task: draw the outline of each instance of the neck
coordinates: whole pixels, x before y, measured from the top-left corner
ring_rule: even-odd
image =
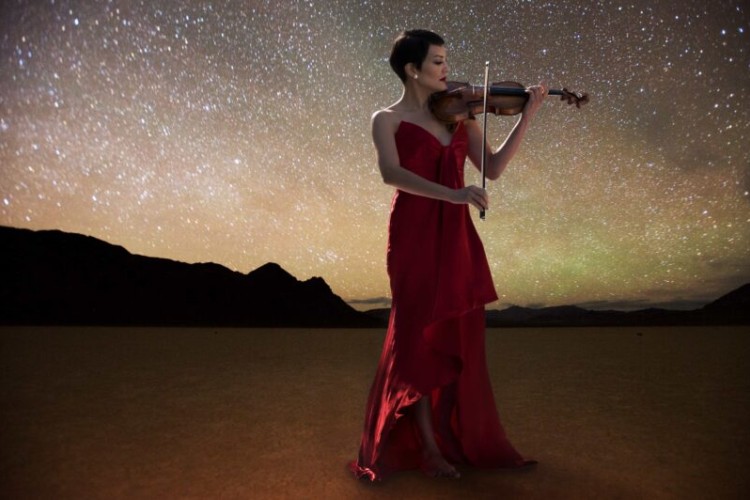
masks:
[[[423,87],[411,80],[408,80],[404,86],[404,90],[400,101],[407,110],[414,111],[421,111],[428,110],[428,99],[432,92],[428,91]]]

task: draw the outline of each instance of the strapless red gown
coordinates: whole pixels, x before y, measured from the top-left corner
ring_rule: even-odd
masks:
[[[519,467],[527,463],[508,441],[497,412],[486,366],[484,305],[497,299],[483,246],[470,217],[468,205],[458,205],[397,191],[393,199],[389,229],[387,264],[393,300],[389,324],[377,370],[367,403],[364,428],[358,459],[349,466],[357,477],[379,481],[395,471],[419,468],[421,464],[421,447],[418,428],[410,407],[424,395],[431,395],[433,423],[439,448],[448,461],[484,468]],[[400,123],[395,137],[401,165],[425,178],[453,188],[464,188],[464,168],[468,147],[468,135],[460,122],[449,145],[443,146],[436,137],[418,125],[404,121]]]

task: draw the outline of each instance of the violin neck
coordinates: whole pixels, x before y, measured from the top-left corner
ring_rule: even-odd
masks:
[[[523,88],[506,87],[494,86],[490,86],[490,95],[498,95],[519,96],[523,96],[527,94],[526,90]],[[549,89],[548,95],[564,95],[564,92],[561,90],[553,89]]]

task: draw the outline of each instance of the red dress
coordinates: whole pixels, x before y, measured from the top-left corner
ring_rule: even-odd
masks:
[[[450,203],[397,191],[393,199],[389,229],[387,264],[393,300],[388,329],[378,367],[368,400],[359,458],[349,466],[357,477],[379,481],[394,471],[419,468],[421,464],[421,446],[417,424],[410,407],[424,395],[430,395],[436,440],[445,458],[451,463],[464,463],[483,468],[518,467],[527,463],[508,441],[498,416],[486,366],[484,305],[497,299],[483,246],[471,220],[468,205]],[[433,134],[415,124],[402,120],[395,135],[400,165],[432,181],[454,188],[464,188],[463,174],[468,147],[468,136],[463,123],[459,123],[448,146],[443,146]]]

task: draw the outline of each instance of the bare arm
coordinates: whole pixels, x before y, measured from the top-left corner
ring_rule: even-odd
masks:
[[[532,120],[542,103],[548,91],[544,84],[530,87],[530,95],[524,110],[516,124],[502,145],[493,153],[488,143],[483,144],[487,151],[487,161],[485,174],[487,178],[494,180],[498,178],[508,165],[520,147],[524,136]],[[473,164],[479,168],[481,161],[483,134],[477,120],[466,120],[465,123],[469,137],[469,156]]]
[[[373,141],[376,149],[378,166],[384,182],[402,191],[421,196],[446,201],[457,204],[471,204],[479,209],[487,208],[487,197],[485,191],[475,186],[469,186],[465,188],[456,190],[424,178],[401,166],[395,141],[395,135],[399,122],[389,111],[379,111],[372,116],[372,131]]]

